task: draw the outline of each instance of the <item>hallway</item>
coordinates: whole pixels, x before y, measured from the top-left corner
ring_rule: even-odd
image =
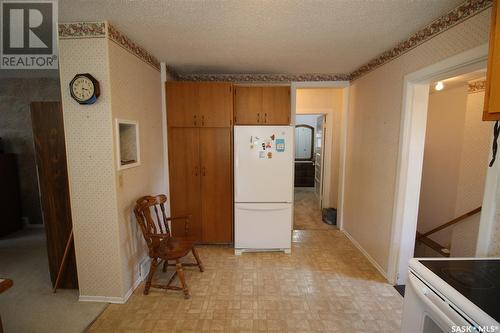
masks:
[[[314,188],[305,188],[301,187],[299,188],[295,188],[294,219],[294,223],[293,230],[334,230],[338,228],[334,225],[328,225],[322,221],[321,211],[319,209],[319,203],[314,192]]]

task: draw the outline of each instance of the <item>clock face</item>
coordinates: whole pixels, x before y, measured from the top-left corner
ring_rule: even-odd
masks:
[[[80,76],[75,78],[72,84],[71,88],[73,97],[79,101],[83,102],[89,100],[94,96],[95,90],[94,83],[88,77],[84,76]]]

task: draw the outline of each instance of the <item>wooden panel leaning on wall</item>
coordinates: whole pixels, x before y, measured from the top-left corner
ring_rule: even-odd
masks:
[[[500,8],[497,0],[495,0],[493,4],[490,31],[488,62],[486,85],[483,115],[483,120],[488,121],[493,121],[500,120]]]
[[[173,81],[166,84],[169,163],[171,206],[172,216],[191,215],[189,236],[196,238],[198,243],[231,243],[233,234],[232,207],[232,145],[231,141],[233,101],[232,96],[232,85],[228,83],[196,82],[181,82]],[[175,228],[172,233],[177,234]]]
[[[36,161],[38,173],[44,224],[46,233],[50,275],[54,285],[72,227],[72,222],[67,167],[64,128],[61,102],[33,102],[31,106],[31,114],[35,147]],[[77,289],[78,285],[74,245],[72,245],[62,276],[59,287],[63,289]]]

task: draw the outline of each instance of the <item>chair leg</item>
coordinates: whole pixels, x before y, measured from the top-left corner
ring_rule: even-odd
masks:
[[[167,271],[168,261],[169,260],[164,260],[163,267],[162,271],[165,272]]]
[[[202,262],[196,249],[193,246],[192,251],[192,252],[198,265],[200,272],[203,272],[204,270],[204,268]]]
[[[185,280],[185,275],[183,270],[182,265],[178,259],[176,261],[176,271],[180,281],[183,289],[184,295],[186,299],[190,298],[189,290]]]
[[[158,262],[158,260],[156,259],[152,259],[150,268],[147,279],[144,289],[144,295],[148,295],[150,287],[151,287],[152,280],[157,268]]]

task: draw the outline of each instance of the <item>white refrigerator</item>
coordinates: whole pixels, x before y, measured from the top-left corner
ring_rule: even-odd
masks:
[[[272,251],[281,250],[289,253],[291,248],[293,209],[293,198],[294,128],[290,126],[234,126],[234,153],[235,237],[235,253],[240,254],[244,251]]]

